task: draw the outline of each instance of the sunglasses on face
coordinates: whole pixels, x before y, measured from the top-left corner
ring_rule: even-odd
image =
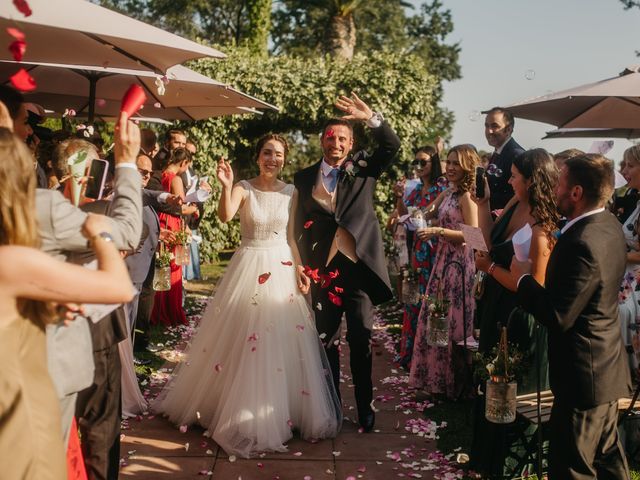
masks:
[[[428,164],[430,160],[419,160],[417,159],[412,162],[412,166],[417,166],[424,167]]]
[[[140,169],[140,167],[138,170],[142,177],[151,176],[152,172],[151,170]]]

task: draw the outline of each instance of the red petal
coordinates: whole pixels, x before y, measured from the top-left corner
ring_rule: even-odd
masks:
[[[338,293],[343,293],[344,289],[340,287],[336,286],[335,286],[334,290]]]
[[[259,284],[263,284],[270,278],[271,274],[271,272],[261,274],[258,278],[258,282]]]
[[[294,264],[290,261],[281,261],[281,264],[287,266],[291,266]]]
[[[332,138],[334,135],[334,130],[332,129],[328,129],[325,133],[325,138]]]
[[[19,62],[22,61],[24,54],[26,50],[26,42],[22,40],[14,40],[9,46],[9,50],[12,54],[15,61]]]
[[[16,73],[10,77],[11,84],[18,90],[25,92],[31,91],[35,89],[36,85],[35,81],[23,67]]]
[[[342,301],[341,297],[338,296],[329,291],[328,293],[329,299],[331,302],[337,306],[342,306]]]
[[[320,277],[320,282],[321,288],[327,288],[330,286],[331,282],[331,278],[330,276],[325,274],[321,274]]]
[[[304,225],[304,229],[306,229],[310,228],[310,227],[314,222],[311,220],[307,220],[309,221],[306,221]]]
[[[26,0],[13,0],[13,2],[17,9],[26,17],[31,16],[32,12]]]
[[[8,27],[6,30],[8,34],[17,40],[25,40],[25,34],[20,30],[16,28],[12,27]]]
[[[330,278],[334,279],[338,277],[339,275],[339,270],[337,269],[333,272],[329,272],[329,274]]]

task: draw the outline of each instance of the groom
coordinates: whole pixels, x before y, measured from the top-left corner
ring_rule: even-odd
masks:
[[[339,340],[342,315],[346,313],[347,333],[346,337],[350,348],[350,361],[359,421],[364,431],[371,431],[376,418],[371,407],[372,397],[372,360],[370,342],[372,323],[372,304],[378,304],[393,298],[384,257],[379,223],[374,211],[373,198],[377,180],[394,158],[400,146],[399,139],[379,113],[374,113],[355,93],[350,97],[339,97],[335,106],[348,114],[339,119],[329,120],[324,128],[321,140],[323,159],[296,174],[294,180],[299,196],[295,220],[296,236],[303,264],[309,277],[313,280],[311,291],[317,329],[325,347],[331,368],[335,386],[338,391],[340,375]],[[350,157],[353,146],[353,130],[349,120],[366,122],[379,146],[371,156],[362,150]]]

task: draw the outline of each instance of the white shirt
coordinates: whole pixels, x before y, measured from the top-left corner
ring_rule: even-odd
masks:
[[[567,222],[564,226],[560,231],[560,234],[564,234],[567,230],[577,222],[582,219],[587,217],[593,215],[603,212],[605,210],[604,207],[601,207],[596,209],[588,211],[577,217]],[[518,279],[517,284],[517,288],[522,280],[525,276],[532,274],[528,273],[525,273]]]
[[[511,140],[512,137],[510,135],[503,144],[499,147],[495,149],[495,153],[499,155],[502,151],[507,143]]]

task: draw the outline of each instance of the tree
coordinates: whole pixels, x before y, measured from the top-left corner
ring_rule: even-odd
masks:
[[[338,95],[356,91],[375,108],[383,112],[402,140],[404,154],[379,183],[377,198],[378,213],[383,221],[393,208],[390,184],[407,169],[414,144],[427,142],[439,133],[432,129],[437,114],[433,93],[437,88],[439,79],[425,72],[423,63],[415,56],[401,57],[389,52],[373,52],[367,56],[356,54],[349,63],[329,57],[312,58],[284,55],[258,58],[245,48],[225,48],[228,57],[225,61],[199,60],[190,66],[202,73],[228,83],[252,95],[263,98],[280,107],[280,112],[269,111],[260,116],[225,116],[182,125],[200,148],[196,168],[204,174],[214,175],[216,162],[221,156],[231,160],[237,178],[248,178],[256,174],[254,145],[259,137],[269,132],[282,133],[289,139],[292,149],[283,174],[284,181],[291,181],[293,173],[320,159],[319,134],[322,126],[327,119],[340,114],[332,105]],[[213,201],[208,202],[201,228],[206,241],[203,245],[203,254],[210,259],[219,249],[236,246],[239,236],[238,223],[221,224],[215,216],[215,205],[219,192],[215,190]],[[366,129],[360,127],[355,130],[358,145],[365,147],[370,144]]]

